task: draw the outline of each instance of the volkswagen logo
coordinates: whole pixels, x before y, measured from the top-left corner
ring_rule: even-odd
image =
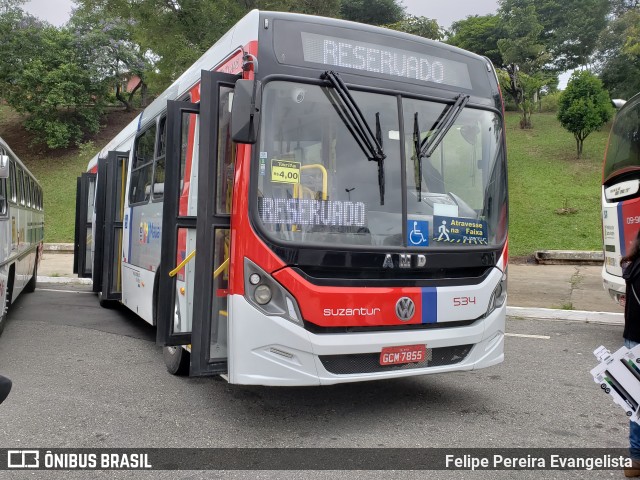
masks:
[[[397,301],[395,309],[397,317],[402,321],[408,321],[414,316],[415,310],[415,305],[412,299],[406,297],[402,297]]]

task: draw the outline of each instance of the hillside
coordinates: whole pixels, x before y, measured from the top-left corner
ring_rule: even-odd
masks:
[[[81,148],[73,148],[52,152],[42,148],[32,147],[33,137],[21,127],[21,117],[8,107],[0,104],[0,135],[37,178],[42,185],[44,193],[45,223],[45,242],[73,242],[75,213],[76,178],[85,170],[90,159],[112,138],[136,116],[138,112],[127,113],[119,110],[110,112],[103,121],[104,128]]]
[[[610,126],[606,125],[601,131],[592,133],[584,142],[583,159],[577,160],[574,136],[561,127],[554,114],[537,114],[533,116],[534,130],[521,130],[518,125],[519,117],[515,114],[507,114],[507,139],[510,197],[510,254],[520,256],[529,255],[536,250],[553,249],[600,250],[602,245],[600,202],[601,167]]]
[[[608,127],[589,136],[585,142],[584,159],[576,160],[574,137],[561,128],[554,114],[538,114],[533,116],[534,130],[521,130],[518,126],[518,114],[507,113],[507,135],[510,195],[510,253],[515,256],[526,256],[539,249],[562,249],[599,250],[601,246],[600,195],[601,164],[608,133]],[[105,119],[106,127],[81,149],[74,148],[58,152],[48,153],[29,146],[33,138],[20,127],[20,117],[7,107],[0,105],[0,134],[43,184],[46,219],[46,242],[73,242],[76,179],[85,169],[89,159],[137,114],[114,111]]]

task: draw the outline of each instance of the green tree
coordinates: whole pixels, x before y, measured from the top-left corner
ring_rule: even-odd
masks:
[[[498,40],[507,36],[503,33],[501,17],[495,14],[481,16],[469,16],[465,19],[453,23],[450,30],[447,43],[489,58],[496,67],[501,67],[503,63],[502,57],[498,45]]]
[[[564,71],[581,66],[586,67],[597,46],[597,40],[600,33],[606,27],[608,14],[610,9],[610,0],[536,0],[535,7],[539,21],[543,27],[541,35],[541,40],[548,50],[550,60],[556,71]]]
[[[86,11],[95,10],[102,11],[109,18],[119,18],[131,24],[132,41],[140,47],[141,51],[148,52],[154,64],[146,71],[145,81],[156,91],[162,91],[191,65],[228,30],[246,11],[241,2],[234,0],[203,1],[199,0],[149,0],[141,1],[119,0],[77,0],[77,4]]]
[[[28,60],[20,71],[15,75],[7,89],[6,101],[17,111],[28,115],[24,123],[26,129],[37,134],[38,139],[52,149],[68,147],[72,144],[79,144],[87,132],[96,133],[99,128],[99,119],[103,112],[106,89],[98,74],[90,63],[91,49],[69,30],[46,26],[41,29],[37,40],[40,54]]]
[[[0,0],[0,15],[5,15],[11,12],[21,11],[24,4],[25,4],[27,0]]]
[[[640,0],[609,0],[610,5],[611,15],[616,18],[621,16],[627,12],[636,9],[640,7]]]
[[[315,0],[239,0],[239,3],[245,12],[254,9],[299,13],[329,17],[339,17],[340,14],[341,0],[325,0],[321,1]]]
[[[575,136],[577,151],[577,157],[581,158],[584,141],[588,135],[602,126],[611,118],[613,111],[608,92],[604,89],[601,80],[587,70],[574,72],[566,88],[560,96],[558,118],[562,126]]]
[[[145,55],[145,59],[152,60],[146,69],[145,78],[151,89],[157,92],[164,89],[190,66],[221,37],[243,16],[250,10],[254,8],[339,17],[340,0],[325,0],[321,2],[310,0],[151,0],[140,1],[125,0],[76,0],[79,7],[88,11],[101,11],[109,19],[121,19],[131,26],[131,36],[126,39],[138,46]]]
[[[24,67],[31,59],[38,56],[40,47],[39,34],[44,25],[41,21],[23,11],[21,7],[23,0],[0,0],[0,98],[5,98],[8,93],[9,86],[13,83]]]
[[[133,111],[133,98],[137,91],[141,90],[144,98],[146,87],[144,79],[151,66],[146,57],[146,53],[133,40],[132,24],[119,18],[110,18],[103,9],[98,8],[88,9],[82,7],[75,9],[68,24],[69,28],[92,50],[92,63],[100,78],[113,86],[116,98],[124,106],[126,111]],[[123,91],[123,85],[132,76],[138,76],[140,81],[129,94]]]
[[[425,17],[417,17],[412,15],[408,15],[402,20],[392,24],[386,25],[387,28],[435,40],[442,40],[444,33],[438,24],[436,20]]]
[[[542,66],[547,62],[548,58],[545,47],[540,40],[540,36],[543,30],[543,26],[538,20],[537,14],[532,1],[528,0],[500,0],[500,13],[503,23],[503,30],[505,37],[498,40],[497,45],[503,60],[503,67],[507,74],[509,79],[508,83],[502,85],[504,90],[512,97],[516,105],[523,115],[520,124],[522,128],[532,128],[531,118],[523,104],[527,101],[525,88],[521,80],[521,74],[531,75],[541,70]]]
[[[640,56],[635,53],[633,46],[637,41],[636,32],[640,24],[640,9],[629,9],[623,12],[617,17],[612,19],[599,37],[596,58],[596,66],[605,87],[614,98],[629,98],[640,90]]]
[[[394,24],[403,20],[405,15],[404,8],[398,0],[343,0],[340,12],[342,17],[347,20],[379,26]]]

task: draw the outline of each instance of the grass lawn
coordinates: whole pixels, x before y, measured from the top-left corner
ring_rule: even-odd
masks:
[[[578,160],[576,156],[576,146],[573,136],[561,127],[554,114],[537,114],[533,116],[533,130],[520,130],[518,113],[507,113],[507,137],[510,204],[510,254],[516,256],[529,255],[536,250],[551,249],[600,250],[602,246],[600,211],[600,195],[601,167],[609,129],[609,124],[588,136],[584,143],[583,158]],[[559,214],[561,209],[575,209],[575,213]]]
[[[516,113],[507,113],[507,133],[510,197],[510,254],[516,256],[526,256],[539,249],[601,250],[600,195],[601,165],[609,127],[590,135],[585,142],[583,158],[577,161],[573,136],[561,128],[553,114],[538,114],[533,117],[534,130],[521,130],[518,125],[519,117]],[[85,169],[90,158],[132,119],[136,113],[113,112],[107,119],[107,127],[93,139],[94,144],[80,150],[75,148],[53,153],[38,150],[28,146],[33,138],[20,127],[20,117],[8,107],[0,105],[0,134],[43,185],[47,242],[73,242],[74,227],[76,179]],[[561,214],[556,212],[564,208],[575,209],[575,214]]]

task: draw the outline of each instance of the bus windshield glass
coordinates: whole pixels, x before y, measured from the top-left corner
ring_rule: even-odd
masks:
[[[611,132],[603,172],[603,177],[605,181],[611,179],[619,173],[635,170],[640,170],[640,97],[628,104],[617,114]]]
[[[500,245],[506,238],[506,172],[502,140],[502,124],[498,113],[465,107],[432,154],[419,162],[415,152],[416,123],[421,142],[427,137],[447,104],[406,98],[402,99],[403,119],[400,115],[398,96],[350,90],[368,125],[381,139],[384,152],[384,203],[381,199],[377,162],[367,157],[353,133],[353,126],[344,119],[345,108],[331,91],[332,87],[275,81],[266,84],[263,94],[263,117],[259,154],[256,166],[258,181],[258,215],[264,230],[277,242],[370,247],[433,247],[466,248],[470,245]]]

